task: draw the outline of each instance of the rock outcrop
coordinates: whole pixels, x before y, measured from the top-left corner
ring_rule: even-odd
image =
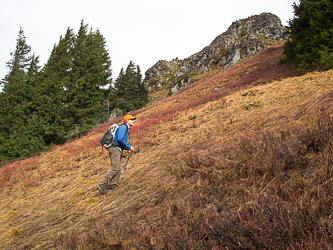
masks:
[[[171,61],[166,61],[160,60],[152,67],[147,70],[145,74],[145,84],[150,92],[160,91],[163,89],[169,89],[168,96],[172,95],[191,83],[191,76],[200,73],[204,73],[218,69],[224,69],[236,63],[241,59],[254,55],[269,46],[278,44],[286,40],[285,30],[287,29],[281,24],[281,20],[275,15],[268,13],[261,13],[263,14],[253,16],[233,22],[227,31],[216,37],[211,44],[199,52],[183,60],[175,59]]]

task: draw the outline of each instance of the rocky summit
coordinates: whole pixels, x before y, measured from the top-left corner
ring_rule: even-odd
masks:
[[[167,89],[169,90],[167,96],[174,94],[184,87],[190,84],[194,75],[207,73],[211,71],[222,70],[229,67],[242,59],[256,54],[269,46],[281,43],[287,39],[286,32],[286,28],[282,25],[281,21],[277,16],[270,13],[261,13],[263,14],[253,16],[233,22],[227,31],[216,37],[209,45],[199,52],[183,60],[175,59],[170,61],[160,60],[153,66],[146,71],[145,76],[145,83],[150,93],[157,92]]]

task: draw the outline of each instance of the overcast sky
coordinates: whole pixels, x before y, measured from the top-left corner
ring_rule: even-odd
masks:
[[[281,19],[283,25],[287,25],[287,21],[293,18],[293,2],[300,3],[296,0],[211,0],[86,0],[0,0],[0,79],[4,77],[8,71],[5,63],[11,59],[10,53],[14,51],[20,26],[24,29],[27,44],[31,46],[31,52],[40,57],[40,67],[47,62],[54,44],[58,44],[60,36],[64,36],[68,27],[73,28],[76,35],[82,19],[95,31],[98,27],[106,40],[108,50],[112,60],[113,80],[117,78],[121,68],[126,68],[130,60],[140,66],[144,77],[144,72],[159,60],[171,60],[175,58],[184,59],[201,50],[212,42],[215,37],[226,31],[233,21],[266,12],[273,13]]]

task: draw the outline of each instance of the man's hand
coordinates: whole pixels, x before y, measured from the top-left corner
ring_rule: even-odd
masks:
[[[133,152],[134,152],[134,149],[132,145],[130,150],[128,151]]]

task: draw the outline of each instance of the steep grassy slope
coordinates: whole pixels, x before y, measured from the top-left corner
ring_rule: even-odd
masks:
[[[332,157],[333,71],[311,73],[301,76],[292,65],[276,65],[283,50],[280,46],[270,48],[255,56],[244,60],[222,72],[205,76],[175,95],[161,100],[141,110],[133,112],[138,118],[130,139],[136,150],[120,180],[120,186],[117,192],[100,195],[94,186],[103,176],[109,167],[109,160],[106,150],[102,151],[98,141],[110,123],[101,125],[84,137],[54,148],[38,156],[1,167],[0,230],[0,249],[277,249],[328,248],[332,246],[332,188],[333,182]]]

